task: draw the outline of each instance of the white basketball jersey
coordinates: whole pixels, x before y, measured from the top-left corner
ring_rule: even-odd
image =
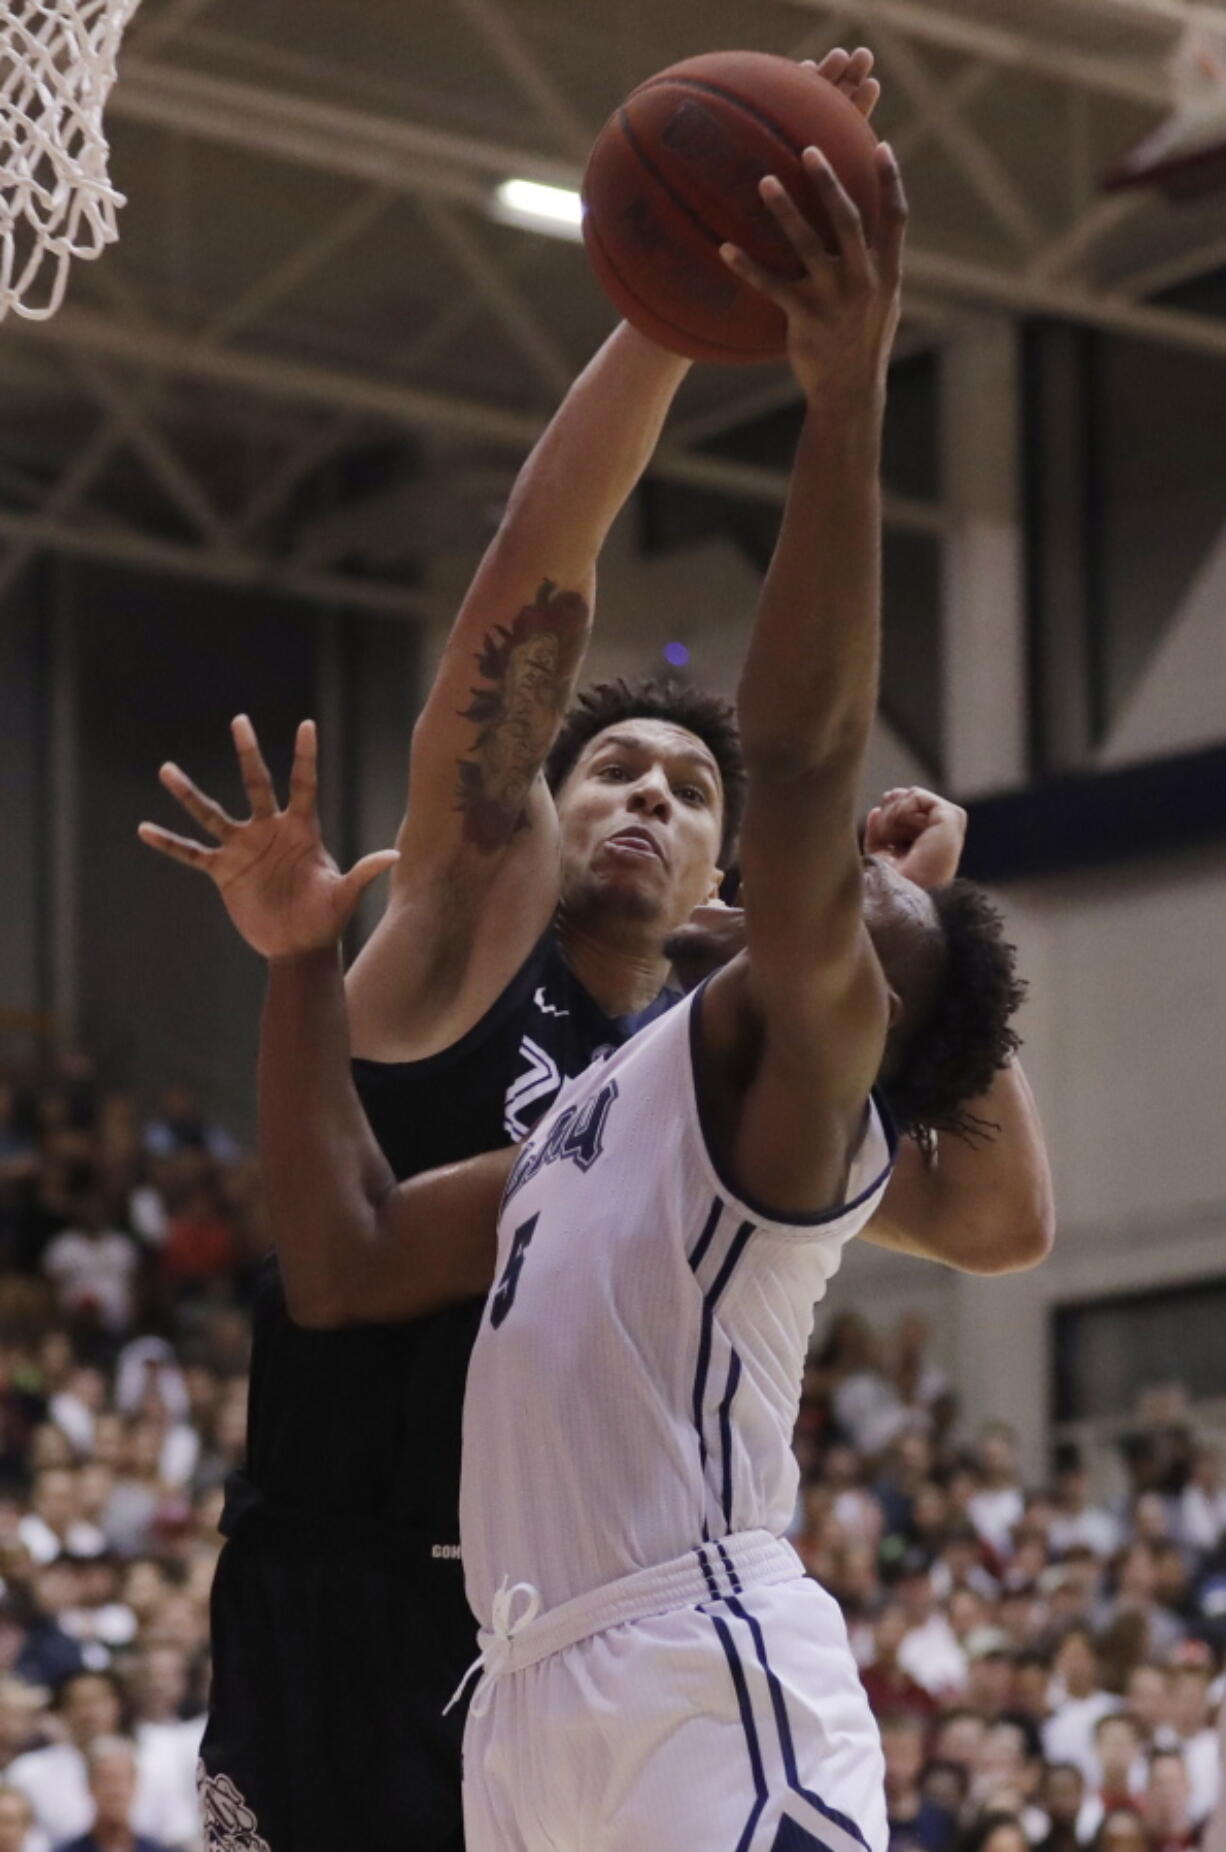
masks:
[[[873,1104],[841,1204],[807,1219],[783,1219],[738,1197],[721,1178],[703,1137],[696,1097],[691,1042],[698,992],[569,1085],[521,1150],[503,1198],[496,1279],[471,1360],[464,1414],[461,1532],[469,1602],[484,1628],[490,1627],[494,1594],[505,1578],[534,1585],[546,1610],[734,1531],[763,1529],[782,1536],[793,1514],[799,1472],[790,1450],[814,1308],[839,1264],[843,1246],[873,1214],[888,1181],[893,1141]]]

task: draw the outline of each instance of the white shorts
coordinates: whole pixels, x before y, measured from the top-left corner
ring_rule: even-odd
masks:
[[[464,1809],[467,1852],[884,1852],[887,1836],[880,1738],[855,1667],[839,1607],[819,1585],[801,1575],[732,1589],[742,1578],[719,1570],[719,1593],[696,1604],[609,1627],[495,1680],[482,1714],[470,1714],[465,1737]]]

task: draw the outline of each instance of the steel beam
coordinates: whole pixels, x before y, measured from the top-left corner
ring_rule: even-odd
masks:
[[[526,452],[537,439],[544,423],[540,417],[356,375],[253,354],[205,347],[176,335],[137,333],[83,309],[65,309],[52,324],[22,323],[11,330],[10,339],[45,340],[122,360],[138,361],[155,372],[177,374],[273,398],[298,400],[342,412],[353,412],[414,430],[433,428]],[[787,488],[787,473],[715,458],[695,456],[666,446],[658,452],[652,468],[660,477],[736,496],[780,504]],[[886,510],[889,521],[930,530],[941,525],[940,511],[929,504],[890,499]]]
[[[1063,0],[1067,10],[1125,25],[1139,25],[1172,26],[1181,30],[1188,26],[1202,26],[1209,30],[1226,34],[1226,7],[1209,4],[1196,4],[1191,0],[1070,0]]]
[[[857,12],[869,37],[875,21],[884,21],[914,39],[1069,87],[1080,88],[1150,106],[1158,111],[1173,99],[1169,77],[1159,68],[1141,67],[1027,35],[1024,31],[1000,27],[966,15],[926,4],[924,0],[862,0]],[[846,0],[785,0],[797,9],[821,13],[842,11]]]
[[[1126,275],[1115,284],[1116,289],[1132,299],[1142,299],[1208,274],[1226,265],[1226,236],[1219,236],[1196,247]]]
[[[1051,282],[1070,274],[1085,260],[1098,243],[1132,218],[1140,216],[1150,205],[1150,201],[1142,192],[1113,193],[1095,200],[1059,234],[1034,255],[1028,267],[1028,276],[1035,281]]]
[[[441,131],[391,116],[318,101],[269,86],[226,79],[135,55],[125,58],[107,108],[113,116],[143,122],[362,179],[410,193],[430,191],[484,201],[492,182],[513,174],[559,186],[577,185],[578,165],[527,148]]]
[[[1053,284],[912,246],[907,259],[907,275],[921,287],[983,306],[992,306],[1017,314],[1035,314],[1073,321],[1220,358],[1226,358],[1226,319],[1134,304],[1119,294],[1095,293],[1066,284]]]
[[[169,443],[148,418],[141,397],[131,393],[124,383],[110,377],[83,349],[70,349],[70,363],[86,389],[105,410],[119,434],[139,454],[152,480],[211,544],[224,551],[231,539],[228,525],[213,506],[212,501]]]
[[[513,170],[568,186],[578,183],[575,168],[522,149],[422,129],[387,119],[152,64],[136,59],[113,94],[121,113],[261,152],[382,181],[393,190],[458,199],[484,207],[489,179]],[[1067,287],[911,247],[909,276],[930,288],[988,306],[1057,315],[1138,334],[1142,337],[1213,354],[1223,352],[1223,324],[1180,311],[1151,310],[1141,322],[1123,298]],[[913,36],[941,42],[910,19],[913,12],[930,26],[953,17],[913,7],[910,0],[871,0],[874,8],[905,32],[913,24]],[[791,4],[827,12],[836,10],[828,0],[787,0]],[[394,397],[405,388],[378,386],[377,393]],[[504,413],[488,412],[496,436]],[[1146,100],[1156,103],[1152,72]],[[361,408],[378,412],[380,406],[364,399]],[[984,49],[977,44],[961,46],[979,55]],[[995,47],[999,59],[1009,48]]]
[[[384,187],[367,189],[229,303],[203,329],[198,338],[207,345],[221,345],[316,273],[346,246],[370,228],[387,210],[394,196]]]
[[[489,255],[471,228],[453,208],[439,200],[421,199],[417,205],[435,238],[443,245],[502,328],[511,343],[531,367],[551,397],[565,394],[575,370],[560,345],[521,295],[503,268]]]
[[[583,123],[571,107],[564,94],[526,45],[522,36],[496,0],[453,0],[457,10],[463,12],[533,109],[551,122],[569,155],[584,161],[593,138],[593,128]]]
[[[1042,233],[1032,209],[997,155],[962,118],[944,86],[938,84],[907,37],[882,21],[876,23],[877,40],[885,58],[883,74],[888,81],[896,80],[936,140],[940,142],[988,211],[1018,247],[1030,251],[1039,241]]]
[[[255,586],[265,591],[329,605],[343,605],[436,623],[450,615],[439,602],[414,589],[374,585],[336,575],[302,572],[251,553],[191,547],[119,527],[91,526],[0,510],[0,535],[22,548],[44,549],[223,584]]]

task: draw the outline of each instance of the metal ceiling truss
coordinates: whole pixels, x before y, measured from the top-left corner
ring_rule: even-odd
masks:
[[[547,152],[448,132],[135,58],[126,62],[111,105],[117,115],[384,186],[391,192],[484,210],[493,183],[512,173],[566,187],[578,184],[579,168]],[[1001,161],[965,122],[959,104],[998,75],[987,62],[970,65],[947,87],[936,86],[889,22],[905,0],[880,0],[898,63],[881,60],[887,82],[896,78],[917,107],[913,119],[895,139],[900,151],[912,155],[928,136],[938,138],[990,212],[1018,247],[1022,262],[1016,270],[999,263],[973,263],[913,244],[908,257],[912,279],[957,301],[1051,314],[1118,329],[1133,294],[1125,290],[1040,288],[1086,260],[1096,242],[1125,218],[1154,208],[1145,195],[1135,204],[1094,201],[1074,222],[1044,227]],[[1226,352],[1222,326],[1208,318],[1163,308],[1132,324],[1138,336],[1213,353]]]
[[[368,431],[398,427],[443,434],[517,457],[534,439],[581,357],[568,354],[532,298],[530,268],[537,245],[526,236],[508,258],[481,229],[491,185],[510,174],[573,187],[592,132],[512,18],[506,0],[457,0],[457,7],[556,146],[525,148],[196,69],[154,54],[224,36],[233,54],[243,43],[198,23],[210,0],[170,0],[160,11],[137,16],[110,105],[112,115],[170,133],[355,180],[355,195],[222,308],[190,328],[140,297],[112,256],[96,272],[114,315],[72,304],[51,323],[9,322],[5,339],[47,343],[63,356],[102,415],[93,436],[47,488],[34,511],[1,514],[0,597],[39,547],[52,545],[232,582],[264,583],[311,598],[438,616],[422,595],[265,557],[258,538],[308,474]],[[1145,195],[1095,196],[1087,126],[1090,101],[1112,98],[1160,112],[1171,92],[1163,58],[1120,57],[918,0],[783,0],[796,14],[815,16],[795,53],[818,58],[834,42],[866,36],[877,48],[881,76],[911,109],[892,139],[904,162],[931,140],[960,173],[1007,252],[992,263],[913,243],[908,254],[908,325],[924,339],[978,308],[1059,317],[1226,359],[1226,322],[1142,299],[1226,259],[1222,238],[1142,267],[1108,290],[1087,280],[1089,263],[1100,242],[1153,207]],[[432,237],[467,283],[399,353],[353,369],[299,361],[258,340],[263,323],[404,197],[413,200]],[[237,513],[224,515],[160,424],[177,381],[195,382],[322,413],[305,439],[299,434]],[[967,114],[991,85],[1018,71],[1062,88],[1069,169],[1068,215],[1052,224]],[[784,405],[795,395],[789,380],[750,389],[731,379],[726,401],[676,424],[655,465],[662,478],[774,504],[786,489],[783,472],[712,457],[695,448],[722,431]],[[492,317],[539,391],[539,410],[526,411],[437,391],[413,379],[482,315]],[[172,543],[79,511],[118,448],[130,449],[198,535],[198,544]],[[1226,34],[1226,9],[1171,0],[1066,0],[1067,17],[1153,34],[1154,48],[1167,48],[1192,20]],[[945,532],[945,511],[931,504],[891,496],[887,518],[914,531]],[[963,60],[938,80],[924,48]],[[249,45],[249,69],[267,61],[267,49]]]

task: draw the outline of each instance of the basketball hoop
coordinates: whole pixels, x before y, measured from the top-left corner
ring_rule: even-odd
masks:
[[[72,258],[93,259],[117,237],[116,215],[125,198],[110,183],[102,114],[116,74],[116,60],[123,33],[140,0],[4,0],[0,9],[0,320],[11,310],[31,320],[48,319],[60,307]]]

